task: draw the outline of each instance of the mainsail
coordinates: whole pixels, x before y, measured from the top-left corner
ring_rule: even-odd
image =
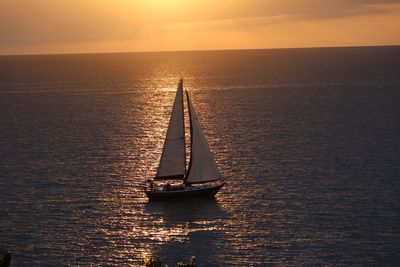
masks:
[[[179,83],[178,88],[174,102],[170,120],[165,142],[160,160],[160,162],[155,179],[170,179],[172,178],[183,179],[185,174],[186,168],[185,139],[184,121],[183,104],[183,84],[182,79]]]
[[[216,164],[212,155],[208,147],[208,145],[204,135],[201,129],[201,126],[196,113],[194,109],[190,100],[189,95],[186,90],[188,107],[189,108],[191,139],[191,150],[190,161],[186,177],[184,182],[187,184],[196,183],[203,183],[218,180],[220,177]]]

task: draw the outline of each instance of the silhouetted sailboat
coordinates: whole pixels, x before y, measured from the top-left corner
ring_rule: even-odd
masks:
[[[224,184],[221,178],[215,162],[201,128],[199,120],[190,99],[188,92],[186,91],[187,100],[190,122],[190,159],[188,167],[186,171],[185,127],[184,121],[183,90],[183,80],[181,79],[178,85],[178,88],[173,106],[168,129],[158,169],[154,180],[148,180],[150,186],[144,190],[150,200],[155,199],[169,199],[183,197],[213,197]],[[163,180],[173,180],[178,183],[162,183]]]

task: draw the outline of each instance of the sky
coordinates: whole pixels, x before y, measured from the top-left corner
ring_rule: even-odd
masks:
[[[81,53],[155,51],[242,49],[301,47],[363,46],[376,45],[400,45],[400,0],[231,0],[0,0],[0,55],[13,54]]]

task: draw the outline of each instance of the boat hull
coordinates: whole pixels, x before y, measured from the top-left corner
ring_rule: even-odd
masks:
[[[226,183],[223,183],[218,185],[212,186],[205,186],[197,188],[193,188],[189,190],[185,189],[186,190],[172,191],[153,191],[145,190],[145,192],[149,200],[173,200],[185,198],[193,198],[191,197],[197,198],[201,197],[202,198],[213,198],[216,194],[223,186]]]

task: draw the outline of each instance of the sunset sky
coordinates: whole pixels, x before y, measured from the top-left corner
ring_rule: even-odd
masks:
[[[369,45],[393,45],[400,44],[400,1],[392,0],[275,0],[0,0],[0,54],[35,54],[58,53],[104,52],[147,51],[272,48],[290,47],[348,46]]]

